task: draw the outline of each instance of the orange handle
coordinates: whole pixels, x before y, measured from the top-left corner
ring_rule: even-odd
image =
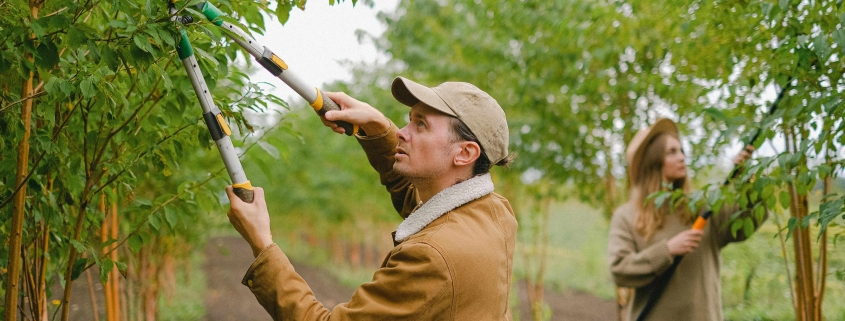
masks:
[[[697,230],[703,230],[707,223],[707,219],[702,216],[699,216],[694,223],[692,229]]]

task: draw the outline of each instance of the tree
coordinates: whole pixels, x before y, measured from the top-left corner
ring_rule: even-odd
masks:
[[[125,272],[133,257],[122,255],[126,261],[116,262],[109,255],[129,243],[133,255],[154,254],[143,249],[155,246],[160,256],[181,252],[155,244],[186,244],[206,235],[186,222],[201,223],[208,218],[207,211],[217,209],[217,195],[224,181],[217,176],[222,170],[209,172],[208,167],[196,164],[219,164],[219,158],[204,151],[212,145],[206,130],[199,125],[200,114],[193,91],[174,50],[178,28],[187,28],[202,68],[219,107],[246,135],[256,128],[242,116],[244,111],[266,112],[268,104],[285,104],[279,98],[264,95],[240,68],[233,67],[240,49],[221,40],[221,34],[204,21],[182,27],[171,22],[166,1],[101,2],[64,0],[50,2],[13,0],[0,3],[0,133],[0,208],[3,218],[0,232],[10,245],[1,251],[0,266],[6,271],[3,283],[5,320],[15,320],[18,313],[42,320],[46,319],[46,282],[56,276],[63,282],[62,319],[67,320],[72,282],[86,269],[96,264],[104,281],[115,266]],[[281,17],[294,7],[288,1],[274,9],[266,2],[224,2],[220,8],[237,13],[240,23],[253,32],[264,32],[264,15],[275,13]],[[89,231],[99,229],[106,213],[95,205],[101,200],[109,207],[120,204],[120,233],[106,235],[105,241]],[[35,304],[25,308],[19,299],[19,275],[26,281],[23,295]],[[180,3],[180,14],[192,13],[188,6],[198,2]],[[154,311],[147,311],[148,317],[154,317]],[[305,0],[295,3],[304,8]]]

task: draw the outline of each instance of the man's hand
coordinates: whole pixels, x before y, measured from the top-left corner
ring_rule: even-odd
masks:
[[[234,193],[232,186],[226,186],[226,192],[230,200],[231,206],[228,215],[230,222],[233,226],[249,244],[253,251],[254,257],[258,256],[262,250],[273,243],[270,228],[269,212],[267,211],[263,188],[256,187],[254,191],[254,199],[252,203],[246,203],[241,200]]]
[[[335,121],[345,121],[352,124],[356,124],[367,133],[367,135],[373,136],[383,133],[389,129],[390,123],[382,113],[366,103],[357,100],[341,92],[325,92],[326,95],[340,106],[342,110],[336,111],[328,111],[321,119],[325,126],[329,127],[334,131],[342,134],[346,131],[337,125]]]
[[[680,256],[694,251],[700,244],[703,234],[702,230],[689,229],[678,234],[672,238],[667,243],[670,254],[674,256]]]
[[[752,154],[755,150],[754,146],[751,145],[747,145],[736,157],[733,162],[737,165],[741,165],[746,161],[751,158]]]

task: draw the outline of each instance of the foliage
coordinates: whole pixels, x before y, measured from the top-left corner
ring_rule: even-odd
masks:
[[[221,39],[221,34],[208,22],[198,22],[183,27],[171,22],[166,1],[76,1],[64,0],[48,2],[12,0],[0,4],[0,159],[0,210],[3,218],[0,233],[5,241],[10,232],[11,199],[18,189],[14,180],[17,174],[26,176],[27,198],[23,244],[28,244],[48,232],[49,238],[47,280],[57,276],[64,283],[95,263],[105,272],[113,268],[110,259],[100,260],[101,241],[89,230],[97,230],[104,215],[93,205],[105,194],[109,204],[120,204],[121,239],[106,241],[128,246],[135,252],[158,239],[173,238],[180,244],[202,242],[209,213],[219,209],[220,190],[225,183],[220,174],[223,169],[206,129],[200,124],[201,114],[192,87],[174,50],[179,28],[186,28],[217,105],[244,135],[258,129],[243,116],[244,111],[266,112],[271,104],[286,106],[279,98],[263,94],[257,84],[250,83],[246,67],[235,64],[240,49]],[[267,2],[224,2],[220,6],[224,11],[235,12],[245,28],[258,33],[264,32],[264,15],[274,12]],[[16,147],[24,139],[20,103],[34,101],[30,147],[29,172],[19,174],[15,165]],[[36,85],[32,96],[22,97],[23,83],[31,77]],[[189,8],[200,1],[180,3],[180,14],[197,13]],[[8,247],[0,250],[0,267],[7,270]],[[116,267],[126,270],[123,257]],[[87,253],[87,259],[80,259],[74,253]],[[29,249],[30,260],[38,249]]]

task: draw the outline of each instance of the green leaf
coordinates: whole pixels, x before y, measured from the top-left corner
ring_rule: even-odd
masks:
[[[68,29],[67,34],[67,43],[68,47],[73,48],[77,48],[83,45],[83,44],[87,44],[88,36],[80,29],[75,26],[73,26]]]
[[[86,248],[86,246],[82,243],[76,240],[71,239],[70,241],[71,245],[75,248],[78,253],[82,253],[85,252]]]
[[[157,217],[158,216],[154,214],[149,216],[148,221],[151,227],[153,227],[155,231],[159,230],[161,222],[161,220]]]
[[[845,29],[841,29],[833,31],[831,35],[833,39],[837,44],[842,52],[845,52]]]
[[[132,252],[136,253],[140,250],[144,243],[142,238],[139,234],[134,234],[129,237],[128,242],[129,246],[132,251]]]
[[[737,233],[744,225],[743,220],[739,219],[735,220],[731,223],[731,235],[735,238],[737,237]]]
[[[109,258],[105,258],[99,265],[100,279],[103,284],[107,283],[109,275],[114,266],[114,265],[113,261]]]
[[[86,258],[78,258],[74,261],[73,265],[71,277],[71,280],[76,280],[81,274],[84,270],[85,268],[88,264],[88,259]]]
[[[108,25],[113,28],[120,29],[126,29],[127,25],[125,21],[121,20],[112,20],[108,22]]]
[[[827,34],[823,34],[816,37],[813,42],[815,51],[821,61],[826,62],[831,50],[828,44],[827,38]]]
[[[87,98],[91,98],[95,96],[96,96],[97,92],[96,88],[94,86],[92,77],[89,77],[85,79],[80,83],[80,88],[82,91],[83,96]]]
[[[133,37],[133,40],[136,46],[140,49],[146,52],[148,52],[152,51],[152,48],[148,40],[140,34],[138,34]]]
[[[45,33],[45,31],[43,27],[39,24],[39,21],[34,21],[30,26],[32,30],[36,37],[40,39],[44,37]]]
[[[788,11],[789,9],[790,0],[780,0],[779,3],[780,8],[784,11]]]
[[[172,206],[169,206],[165,207],[165,218],[168,224],[171,229],[175,229],[175,227],[178,222],[178,217],[177,215],[172,208]]]
[[[819,174],[819,179],[825,180],[824,179],[826,178],[831,174],[832,170],[831,166],[830,166],[826,164],[820,164],[817,169],[817,170]]]
[[[290,0],[283,0],[278,3],[275,13],[279,21],[283,25],[288,21],[290,16],[290,12],[293,8],[292,4]]]
[[[37,48],[37,55],[35,61],[36,65],[42,68],[49,69],[53,67],[59,63],[58,49],[55,44],[49,41],[41,43]]]
[[[797,226],[798,222],[797,218],[793,217],[791,217],[788,221],[788,225],[787,223],[788,228],[788,232],[786,236],[786,239],[790,239],[789,238],[794,230]]]
[[[755,229],[753,221],[751,217],[747,217],[743,219],[744,224],[743,225],[743,236],[747,238],[748,237],[749,237],[753,234]]]

